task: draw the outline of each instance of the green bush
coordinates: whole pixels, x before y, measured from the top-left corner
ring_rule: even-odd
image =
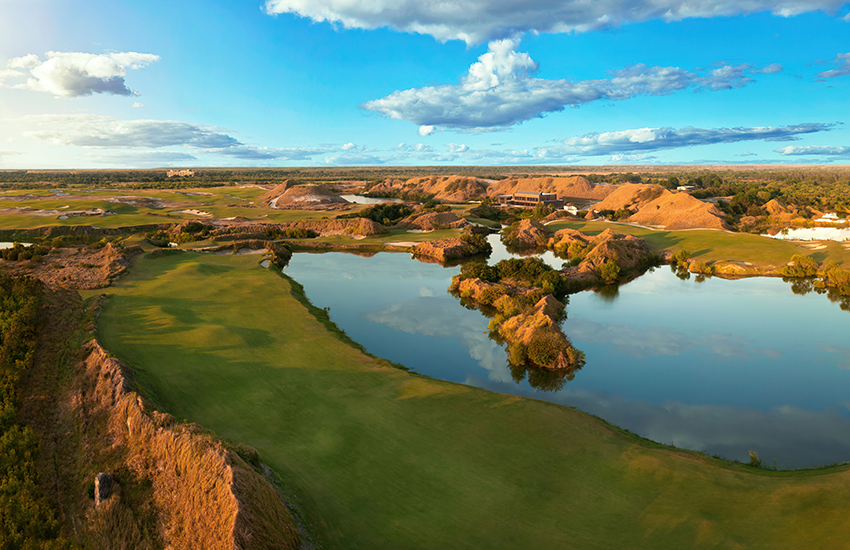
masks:
[[[606,284],[615,284],[619,278],[620,272],[620,268],[618,264],[612,260],[609,260],[596,268],[596,275]]]
[[[786,277],[808,277],[817,276],[819,265],[812,257],[803,255],[792,255],[791,264],[786,266],[782,269],[782,275]]]

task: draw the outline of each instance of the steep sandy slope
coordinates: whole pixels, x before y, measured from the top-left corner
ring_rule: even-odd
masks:
[[[699,200],[686,193],[673,193],[658,185],[628,184],[619,188],[594,207],[597,211],[628,209],[634,213],[626,221],[637,224],[663,228],[671,230],[697,228],[730,229],[725,221],[725,215],[716,206]]]
[[[591,183],[583,176],[569,176],[567,177],[556,177],[512,178],[499,181],[491,184],[488,188],[487,195],[492,196],[503,194],[512,194],[519,191],[555,192],[560,198],[577,198],[601,200],[612,193],[616,187],[605,185],[595,185]]]

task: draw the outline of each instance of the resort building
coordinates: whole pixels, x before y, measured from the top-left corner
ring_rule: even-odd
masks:
[[[564,201],[558,198],[556,194],[552,193],[535,192],[527,191],[518,191],[512,195],[498,195],[495,197],[498,201],[500,205],[505,206],[533,208],[540,204],[557,209],[561,209],[564,205]]]
[[[186,169],[181,170],[167,170],[167,177],[181,176],[188,177],[194,176],[196,172]]]

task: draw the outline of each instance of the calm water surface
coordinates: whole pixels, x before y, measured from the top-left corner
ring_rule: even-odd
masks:
[[[385,203],[397,203],[404,202],[400,199],[392,198],[376,198],[359,195],[349,194],[343,194],[339,196],[350,203],[371,205]]]
[[[286,272],[301,283],[315,306],[330,307],[331,318],[354,339],[376,354],[433,377],[570,405],[656,441],[746,461],[751,448],[780,469],[850,461],[850,315],[819,295],[796,296],[781,279],[757,278],[734,281],[711,279],[701,283],[680,280],[665,267],[622,286],[613,296],[588,291],[571,296],[564,330],[575,346],[586,353],[588,364],[558,391],[545,392],[513,379],[503,348],[488,337],[487,320],[480,312],[464,308],[446,289],[459,268],[420,263],[403,254],[382,253],[370,258],[341,253],[312,254],[296,253]],[[496,250],[490,261],[500,259]]]
[[[826,240],[843,241],[850,240],[850,229],[843,228],[817,227],[815,228],[789,228],[787,234],[778,233],[775,235],[765,235],[780,240]]]

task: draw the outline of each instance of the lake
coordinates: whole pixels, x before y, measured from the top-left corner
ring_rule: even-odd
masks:
[[[459,269],[417,262],[405,254],[381,253],[369,258],[343,253],[296,253],[285,271],[300,283],[315,306],[329,307],[332,320],[369,351],[433,377],[573,406],[653,440],[747,462],[749,449],[780,468],[807,467],[850,460],[850,315],[819,294],[797,295],[779,278],[754,278],[732,281],[714,278],[701,283],[677,278],[666,266],[604,294],[588,291],[571,296],[563,329],[575,347],[585,352],[588,360],[572,381],[554,379],[558,391],[542,391],[531,386],[526,378],[518,383],[506,359],[504,348],[488,337],[487,320],[479,311],[464,308],[446,289]]]
[[[850,229],[844,228],[818,227],[813,228],[788,228],[787,234],[783,235],[781,232],[774,235],[767,234],[765,235],[776,239],[785,240],[828,240],[841,241],[850,240]]]
[[[14,242],[0,242],[0,249],[5,249],[12,248],[14,244]],[[19,243],[25,246],[29,246],[32,244],[30,243]]]
[[[379,198],[367,197],[362,195],[348,194],[343,194],[339,196],[350,203],[359,204],[370,205],[386,203],[399,203],[404,202],[400,199],[394,198]]]

